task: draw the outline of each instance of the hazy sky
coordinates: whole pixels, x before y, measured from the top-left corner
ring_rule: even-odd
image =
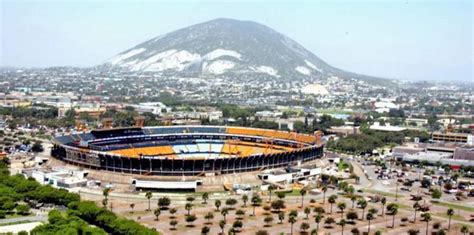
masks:
[[[343,69],[359,73],[384,77],[417,80],[473,80],[473,2],[468,0],[424,1],[296,1],[177,1],[78,1],[38,1],[0,0],[1,16],[0,66],[29,66],[40,67],[61,65],[88,66],[97,65],[116,54],[151,38],[187,26],[220,17],[257,21],[289,36],[330,64]]]

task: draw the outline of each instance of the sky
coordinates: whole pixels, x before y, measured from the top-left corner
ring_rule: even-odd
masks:
[[[466,80],[473,81],[473,3],[469,0],[427,1],[422,0],[338,1],[267,1],[263,0],[221,1],[140,1],[82,0],[44,1],[0,0],[0,66],[33,67],[68,66],[79,66],[84,67],[98,65],[114,55],[156,36],[198,23],[218,18],[229,18],[255,21],[266,25],[292,38],[319,57],[335,67],[358,73],[388,78],[411,80]]]

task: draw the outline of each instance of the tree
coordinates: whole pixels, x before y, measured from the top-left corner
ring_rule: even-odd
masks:
[[[304,197],[307,193],[307,190],[304,188],[303,187],[300,191],[301,199],[301,208],[303,208],[304,204]]]
[[[191,196],[187,196],[189,197],[186,197],[186,201],[190,202],[188,203],[193,203],[195,201],[195,197]]]
[[[262,202],[262,200],[259,195],[255,194],[254,194],[251,199],[251,201],[253,209],[253,216],[255,216],[255,211],[256,207],[260,206]]]
[[[306,214],[306,218],[304,219],[308,219],[309,217],[310,212],[311,214],[311,209],[309,207],[305,207],[304,212]]]
[[[371,220],[375,219],[374,215],[372,213],[368,213],[366,217],[366,218],[368,221],[368,234],[370,234],[370,230]]]
[[[229,209],[227,208],[223,208],[221,211],[221,215],[222,215],[224,220],[226,220],[226,216],[229,212]]]
[[[416,223],[416,217],[417,211],[419,211],[421,207],[420,206],[418,202],[416,202],[413,204],[414,214],[414,218],[413,223]]]
[[[351,221],[354,221],[358,219],[358,215],[355,211],[351,210],[350,211],[346,213],[346,218]]]
[[[296,224],[297,218],[296,220],[296,216],[289,216],[288,221],[291,225],[290,234],[292,235],[293,233],[293,226],[295,222]]]
[[[44,149],[41,142],[40,141],[36,141],[33,145],[31,149],[34,152],[43,152],[44,150]]]
[[[366,200],[362,198],[360,199],[359,199],[357,203],[358,205],[362,210],[362,214],[361,218],[362,220],[364,219],[365,209],[366,208],[368,204]]]
[[[267,191],[268,189],[269,195],[269,202],[271,203],[272,200],[271,199],[272,193],[275,189],[276,191],[276,186],[272,185],[269,185]]]
[[[177,210],[176,208],[172,208],[169,210],[170,216],[171,214],[170,218],[175,218],[174,214],[178,211]]]
[[[193,207],[193,204],[189,203],[186,203],[185,206],[185,210],[187,211],[187,215],[190,215],[190,211]]]
[[[332,212],[333,204],[336,203],[337,197],[336,195],[331,195],[328,199],[329,204],[330,202],[330,212],[332,215]]]
[[[205,216],[206,221],[207,219],[207,224],[211,224],[211,220],[214,218],[214,214],[212,212],[208,212]]]
[[[104,187],[103,192],[104,200],[103,198],[102,202],[104,208],[106,207],[108,203],[108,199],[109,193],[111,189],[109,188],[105,188]]]
[[[410,229],[406,232],[410,235],[418,235],[420,231],[416,229]]]
[[[285,219],[285,212],[284,211],[280,211],[278,214],[278,219],[281,221],[278,223],[282,224],[284,219]]]
[[[268,232],[264,230],[259,230],[254,234],[257,235],[268,235]]]
[[[132,203],[129,205],[131,209],[131,213],[133,214],[135,205],[136,204]]]
[[[460,230],[460,232],[464,234],[465,235],[468,233],[469,233],[469,228],[465,225],[463,225]]]
[[[176,228],[177,223],[178,225],[178,221],[173,219],[173,221],[172,219],[169,223],[171,227],[172,225],[172,229],[175,230]]]
[[[387,210],[392,216],[392,228],[394,228],[395,218],[395,217],[398,212],[399,205],[398,207],[398,205],[394,203],[391,203],[387,205]]]
[[[30,206],[26,204],[20,204],[16,206],[16,212],[21,215],[26,215],[30,214]]]
[[[242,196],[242,200],[244,204],[244,207],[248,206],[247,205],[248,197],[249,196],[245,194]]]
[[[163,197],[158,199],[158,207],[163,210],[168,208],[170,206],[171,202],[170,198],[166,197]]]
[[[232,209],[233,207],[233,206],[237,204],[237,200],[233,198],[229,198],[227,199],[226,199],[225,203],[226,205],[231,207]]]
[[[324,223],[328,225],[329,226],[331,226],[332,223],[336,223],[335,222],[334,218],[330,217],[329,217],[327,218],[326,218]]]
[[[325,203],[325,199],[326,193],[328,189],[327,186],[323,186],[321,189],[323,192],[323,206]]]
[[[216,208],[216,212],[217,210],[218,212],[221,205],[221,201],[217,199],[217,201],[216,199],[214,204]]]
[[[323,217],[321,213],[317,213],[319,214],[316,214],[315,218],[315,222],[317,225],[316,231],[319,231],[319,225]]]
[[[431,193],[431,195],[433,199],[437,199],[441,198],[442,194],[442,191],[438,189],[433,189]]]
[[[353,194],[350,196],[350,200],[352,201],[352,210],[355,206],[355,203],[357,199],[357,196]]]
[[[224,220],[220,220],[219,222],[219,226],[221,229],[221,234],[224,234],[224,230],[226,223],[226,221]]]
[[[344,231],[344,226],[346,225],[346,221],[343,219],[342,218],[339,222],[339,224],[341,227],[341,235],[343,235]]]
[[[239,210],[236,210],[237,219],[242,219],[244,217],[245,213],[245,211],[241,209],[237,209]]]
[[[351,233],[354,235],[359,235],[360,233],[359,229],[357,228],[353,228],[352,230],[351,228]]]
[[[203,204],[207,204],[207,200],[209,199],[209,194],[206,192],[205,191],[202,195]]]
[[[271,203],[271,208],[273,208],[273,209],[278,211],[278,213],[281,209],[285,208],[285,203],[284,201],[279,199],[280,200],[276,200]]]
[[[198,218],[194,215],[186,215],[185,219],[188,224],[188,226],[192,227],[193,226],[192,223]]]
[[[238,221],[234,221],[233,225],[232,223],[232,228],[233,228],[238,231],[240,231],[243,226],[243,222],[240,220],[236,220]]]
[[[337,207],[338,205],[338,207],[341,211],[341,218],[343,218],[344,214],[344,209],[346,208],[346,204],[343,202],[339,202],[341,203],[338,203]]]
[[[264,222],[267,224],[264,226],[269,227],[270,227],[270,223],[273,221],[273,217],[270,215],[269,215],[264,218]]]
[[[206,235],[210,232],[210,228],[208,226],[204,226],[203,228],[202,226],[201,233],[202,234]]]
[[[385,206],[387,202],[387,201],[386,197],[382,197],[381,201],[382,207],[382,211],[381,209],[382,213],[382,216],[384,216],[384,212]]]
[[[159,219],[159,215],[160,217],[161,212],[160,208],[156,208],[154,211],[155,219],[155,221],[158,221]]]
[[[429,213],[424,213],[422,216],[426,223],[426,235],[428,235],[429,222],[432,220],[431,214]]]
[[[449,219],[448,226],[448,230],[450,230],[451,218],[455,213],[454,209],[450,208],[447,210],[447,214]]]
[[[145,196],[148,200],[148,207],[147,211],[151,211],[151,205],[150,207],[151,199],[153,195],[151,191],[147,191],[145,194]]]
[[[300,229],[304,234],[310,227],[310,225],[308,223],[304,222],[302,224],[301,222]]]

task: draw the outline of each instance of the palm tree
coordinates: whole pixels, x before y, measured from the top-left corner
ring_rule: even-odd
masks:
[[[382,211],[381,209],[382,213],[382,216],[384,216],[384,213],[385,205],[387,202],[387,201],[386,197],[382,197],[381,201],[382,207]]]
[[[392,228],[394,228],[395,218],[395,217],[398,212],[398,208],[399,206],[397,204],[393,203],[387,205],[387,209],[393,217],[392,220]]]
[[[462,234],[463,233],[465,235],[469,232],[469,228],[465,225],[463,225],[460,230]]]
[[[447,214],[449,218],[448,226],[448,230],[450,230],[451,218],[455,213],[454,209],[450,208],[447,210]]]
[[[229,209],[227,208],[223,208],[221,211],[221,215],[222,215],[224,220],[226,220],[226,216],[229,212]]]
[[[186,203],[185,206],[185,210],[187,210],[187,215],[190,215],[190,211],[193,207],[193,204],[189,203]]]
[[[219,223],[219,227],[221,228],[221,234],[224,234],[224,230],[226,223],[226,221],[225,220],[221,220]]]
[[[342,218],[339,222],[339,224],[341,227],[341,235],[343,235],[344,229],[344,225],[345,227],[346,221],[343,219]]]
[[[327,186],[323,186],[322,188],[323,194],[323,206],[325,203],[325,196],[328,189]]]
[[[278,223],[282,224],[285,217],[285,212],[284,211],[280,211],[278,214],[278,219],[281,221]]]
[[[306,215],[306,221],[309,217],[310,212],[311,214],[311,209],[309,207],[305,207],[304,212]]]
[[[132,215],[134,211],[133,212],[135,205],[136,204],[132,203],[130,205]]]
[[[358,205],[362,210],[362,214],[361,219],[364,220],[365,208],[366,208],[368,204],[366,200],[362,198],[363,199],[359,199],[357,203]]]
[[[253,208],[253,216],[255,216],[255,211],[256,207],[261,205],[262,200],[259,195],[256,195],[256,194],[252,196],[251,201]]]
[[[303,208],[304,204],[304,197],[307,193],[307,190],[304,188],[303,187],[300,191],[301,199],[301,208]]]
[[[368,213],[366,218],[368,221],[368,234],[370,234],[370,230],[371,220],[373,220],[375,218],[373,214],[372,213]]]
[[[150,211],[151,210],[150,203],[152,197],[152,193],[151,191],[147,191],[145,194],[145,196],[148,200],[148,207],[147,211]]]
[[[215,203],[214,203],[216,208],[216,212],[217,210],[218,212],[221,205],[221,201],[217,199],[216,201],[215,199]]]
[[[293,233],[293,226],[295,222],[296,224],[297,219],[296,221],[296,216],[290,216],[288,220],[288,221],[291,225],[291,227],[290,234],[292,235]]]
[[[344,214],[344,210],[346,207],[346,203],[342,202],[341,202],[339,203],[338,203],[337,207],[338,205],[338,207],[341,211],[341,218],[343,218]]]
[[[277,187],[273,185],[269,185],[267,191],[268,189],[269,195],[269,202],[271,202],[271,199],[272,193],[276,188]]]
[[[202,195],[203,204],[207,204],[207,200],[209,199],[209,194],[206,192],[205,191]]]
[[[357,199],[357,196],[353,194],[350,196],[350,200],[352,201],[352,210],[355,206],[355,203]]]
[[[414,212],[414,218],[413,223],[416,223],[416,215],[418,210],[420,210],[420,206],[418,202],[417,201],[413,204]]]
[[[424,213],[422,216],[426,223],[426,235],[428,235],[429,223],[432,219],[431,214],[429,213]]]
[[[244,194],[242,197],[242,200],[244,204],[244,207],[248,206],[246,205],[248,200],[248,195]]]
[[[317,226],[316,230],[319,231],[319,225],[323,217],[321,213],[317,213],[319,214],[316,214],[315,219],[315,223],[316,221]]]
[[[328,202],[329,202],[331,206],[330,207],[330,212],[332,215],[332,208],[334,203],[336,203],[337,196],[336,195],[332,195],[328,198]]]

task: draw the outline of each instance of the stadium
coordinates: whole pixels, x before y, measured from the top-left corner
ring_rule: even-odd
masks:
[[[93,130],[89,132],[60,136],[54,139],[51,155],[55,158],[67,163],[95,170],[143,175],[176,176],[188,175],[192,176],[217,175],[255,171],[261,171],[267,169],[292,166],[320,158],[323,153],[323,146],[318,135],[311,135],[275,130],[226,126],[163,126],[161,127],[139,127],[104,129]]]

